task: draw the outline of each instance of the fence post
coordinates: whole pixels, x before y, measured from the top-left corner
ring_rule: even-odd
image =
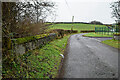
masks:
[[[104,28],[104,35],[105,33],[105,26]]]
[[[102,28],[102,36],[103,34],[103,26]]]
[[[96,26],[95,28],[95,34],[96,32]]]
[[[118,28],[116,26],[115,29],[116,35],[118,31]]]
[[[99,28],[99,35],[100,33],[100,26]]]

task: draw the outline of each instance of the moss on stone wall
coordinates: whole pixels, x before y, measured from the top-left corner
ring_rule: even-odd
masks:
[[[19,44],[20,44],[30,41],[37,39],[41,39],[40,38],[49,36],[49,34],[42,34],[42,35],[30,36],[30,37],[18,38],[16,39],[16,43]]]

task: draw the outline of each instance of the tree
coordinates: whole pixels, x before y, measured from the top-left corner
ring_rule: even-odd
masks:
[[[45,21],[45,19],[46,19],[48,15],[52,14],[54,6],[55,6],[55,3],[43,0],[33,0],[29,2],[19,2],[17,3],[17,7],[19,11],[19,15],[18,13],[20,19],[21,16],[22,20],[25,20],[23,19],[28,18],[32,20],[32,22],[37,23],[42,20]]]
[[[2,45],[3,43],[2,48],[2,54],[3,52],[2,57],[3,67],[3,71],[7,71],[7,69],[12,69],[9,67],[14,67],[13,61],[14,62],[18,63],[16,62],[18,61],[15,54],[11,49],[12,49],[12,41],[14,37],[14,33],[19,33],[20,37],[31,36],[39,34],[42,32],[44,32],[45,27],[42,22],[45,21],[45,20],[52,11],[54,6],[54,3],[46,1],[47,0],[33,0],[29,2],[2,2]],[[4,76],[5,78],[5,75]]]
[[[117,20],[117,22],[120,26],[120,1],[116,1],[118,2],[113,2],[111,5],[112,11],[113,9],[112,13],[113,17],[115,17]]]
[[[91,21],[90,23],[93,24],[102,25],[104,24],[99,21]]]
[[[55,3],[49,1],[43,0],[33,0],[29,2],[27,2],[23,0],[21,1],[23,2],[2,2],[2,9],[3,7],[2,11],[3,9],[2,14],[3,12],[2,16],[3,28],[4,33],[8,32],[10,33],[14,32],[20,34],[18,35],[24,36],[22,37],[28,36],[29,32],[32,36],[32,33],[28,30],[31,28],[30,25],[35,23],[39,23],[40,25],[39,24],[40,29],[37,30],[44,29],[40,31],[37,31],[43,33],[46,28],[45,27],[43,23],[46,21],[47,17],[51,16],[49,15],[52,14],[54,9]],[[5,31],[6,30],[8,31]]]
[[[12,49],[11,46],[11,39],[12,35],[9,33],[13,32],[14,29],[15,31],[16,23],[16,17],[17,13],[15,9],[16,3],[14,2],[2,2],[2,45],[3,43],[2,48],[2,64],[3,64],[2,68],[5,72],[6,67],[7,69],[9,65],[9,67],[10,67],[14,59],[15,62],[16,60],[16,56],[14,53],[10,53],[12,52],[11,49]]]
[[[50,14],[53,14],[55,3],[44,0],[33,0],[29,2],[20,2],[16,3],[18,12],[18,17],[17,15],[18,19],[17,17],[18,21],[17,19],[19,25],[17,25],[21,27],[19,27],[20,29],[21,30],[17,29],[17,30],[22,31],[18,34],[25,34],[20,36],[22,36],[22,37],[33,35],[34,32],[34,35],[42,33],[44,33],[44,32],[46,28],[46,25],[45,27],[44,23],[46,20],[48,16],[49,18]],[[35,23],[36,24],[36,28],[33,28],[33,26],[31,26],[31,22],[33,24]],[[31,27],[32,29],[36,29],[37,30],[32,30],[32,31],[31,33]],[[29,29],[27,26],[27,30],[25,30],[27,25],[28,27],[29,25]],[[25,23],[25,27],[24,25]]]
[[[22,0],[24,2],[2,2],[2,32],[3,36],[3,41],[5,40],[10,41],[8,39],[10,39],[11,38],[10,33],[19,33],[19,35],[26,35],[27,37],[30,32],[31,36],[33,35],[36,35],[44,32],[45,29],[43,23],[47,17],[47,16],[51,14],[53,9],[55,5],[53,2],[51,2],[44,0],[33,0],[29,2],[26,2]],[[36,31],[38,32],[35,31],[37,30],[41,30],[40,31]],[[37,27],[35,28],[36,24],[37,25]],[[6,41],[5,42],[5,44],[7,44]],[[34,26],[32,25],[33,23],[34,25]],[[37,29],[35,30],[32,29]],[[32,31],[33,31],[35,32],[31,32]],[[5,38],[7,38],[7,39],[4,39]],[[35,23],[39,23],[37,24]],[[22,36],[24,37],[26,36]],[[30,26],[31,25],[33,26]]]

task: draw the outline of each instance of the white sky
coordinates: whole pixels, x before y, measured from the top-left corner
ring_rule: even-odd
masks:
[[[113,2],[118,1],[116,0],[66,0],[68,4],[68,7],[66,4],[65,0],[53,0],[51,1],[56,2],[57,6],[56,12],[57,16],[56,17],[55,22],[71,22],[72,20],[72,16],[74,16],[74,22],[89,22],[95,20],[99,21],[106,24],[113,23],[115,23],[114,18],[112,18],[111,11],[112,13],[112,9],[110,7],[110,3]]]

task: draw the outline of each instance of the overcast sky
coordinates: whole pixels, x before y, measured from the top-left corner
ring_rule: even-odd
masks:
[[[53,0],[51,1],[56,2],[57,6],[56,12],[57,16],[56,17],[55,22],[71,22],[72,20],[72,16],[74,16],[74,22],[89,22],[95,20],[99,21],[103,23],[109,24],[110,23],[115,23],[114,18],[113,19],[111,14],[112,10],[110,7],[110,3],[118,0],[66,0],[65,2],[65,0]],[[66,5],[66,1],[67,1],[67,3]],[[68,7],[67,5],[68,4]]]

